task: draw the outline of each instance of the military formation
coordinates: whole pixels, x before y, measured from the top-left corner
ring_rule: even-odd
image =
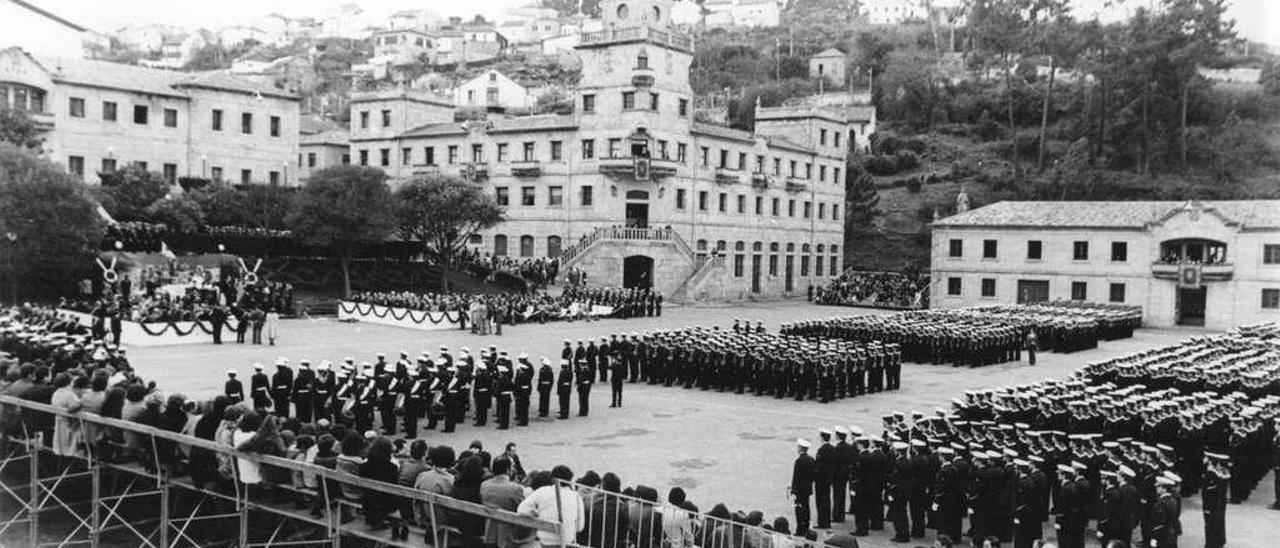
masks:
[[[634,335],[630,355],[635,356],[636,367],[631,378],[658,385],[766,396],[823,402],[901,388],[901,359],[897,345],[876,342],[860,343],[783,335],[767,332],[760,321],[754,326],[736,319],[731,328],[722,330],[718,327],[687,327],[682,329],[647,332],[642,336]]]
[[[294,365],[285,357],[278,358],[270,375],[262,364],[255,364],[247,385],[235,369],[228,370],[223,392],[233,403],[246,402],[257,410],[307,422],[323,420],[344,424],[363,433],[377,428],[385,435],[416,439],[422,428],[448,433],[470,420],[475,427],[486,427],[491,419],[498,430],[527,426],[535,411],[540,419],[550,417],[553,393],[557,401],[557,418],[568,419],[574,393],[577,397],[577,416],[588,416],[590,409],[590,395],[595,373],[586,363],[563,358],[556,369],[548,358],[542,357],[536,366],[524,352],[515,357],[492,346],[475,355],[466,347],[455,354],[445,345],[434,356],[427,350],[416,356],[403,350],[393,362],[380,352],[374,361],[358,363],[349,357],[336,364],[326,359],[317,363],[303,357]]]
[[[998,306],[904,312],[885,316],[852,316],[802,321],[784,325],[783,334],[864,342],[877,341],[899,344],[904,361],[976,367],[1021,360],[1022,352],[1027,350],[1032,366],[1036,350],[1072,352],[1096,347],[1099,340],[1111,340],[1132,336],[1133,329],[1141,325],[1141,313],[1139,308],[1071,302],[1032,305]]]
[[[821,430],[818,444],[801,439],[791,485],[799,525],[808,526],[812,501],[820,529],[853,514],[856,535],[893,523],[894,541],[907,542],[931,528],[956,540],[967,535],[977,546],[990,537],[1027,548],[1043,535],[1043,523],[1052,522],[1059,547],[1083,547],[1087,538],[1160,548],[1176,546],[1181,530],[1181,498],[1200,494],[1207,548],[1220,548],[1226,544],[1225,513],[1228,504],[1244,502],[1280,457],[1280,396],[1243,381],[1216,382],[1231,377],[1275,377],[1274,365],[1280,362],[1280,324],[1245,327],[1219,337],[1204,337],[1090,364],[1065,380],[1052,380],[997,389],[972,390],[953,400],[949,410],[884,416],[881,435],[864,435],[856,426]]]
[[[816,445],[800,438],[791,486],[798,526],[807,530],[812,506],[816,508],[816,528],[827,528],[852,516],[854,536],[865,536],[889,522],[895,543],[924,538],[928,528],[957,542],[968,536],[976,547],[989,538],[1021,548],[1046,538],[1044,524],[1050,524],[1059,547],[1083,547],[1089,537],[1103,544],[1115,539],[1129,545],[1137,538],[1143,546],[1174,547],[1181,533],[1182,479],[1176,472],[1176,456],[1171,449],[1129,439],[1104,442],[1100,436],[1035,431],[1025,424],[960,420],[955,412],[925,416],[914,412],[910,422],[901,414],[886,416],[883,433],[866,435],[856,427],[821,428]],[[1207,538],[1225,524],[1225,501],[1221,497],[1231,476],[1228,456],[1211,452],[1204,454]]]

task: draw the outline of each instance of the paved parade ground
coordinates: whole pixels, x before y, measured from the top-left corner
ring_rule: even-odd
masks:
[[[577,477],[588,470],[618,473],[624,486],[642,484],[656,488],[664,497],[670,486],[682,486],[703,512],[722,501],[732,510],[761,510],[770,518],[781,515],[794,519],[787,492],[797,436],[816,442],[818,428],[851,424],[878,433],[882,414],[919,410],[930,414],[967,389],[1003,386],[1066,376],[1086,362],[1174,342],[1205,331],[1141,330],[1131,339],[1102,343],[1098,349],[1068,355],[1042,354],[1036,367],[1012,363],[974,369],[906,363],[901,390],[826,403],[628,384],[622,409],[608,409],[608,387],[598,383],[593,391],[589,418],[533,419],[529,427],[498,431],[492,425],[480,428],[464,422],[454,434],[426,433],[428,443],[447,443],[459,449],[478,439],[494,454],[507,442],[517,442],[526,470],[569,464]],[[228,344],[222,346],[130,347],[131,360],[141,377],[155,380],[161,388],[203,398],[220,393],[226,368],[235,366],[246,383],[254,362],[266,363],[269,374],[276,356],[287,356],[295,366],[299,358],[372,361],[376,352],[386,352],[391,362],[402,349],[414,355],[428,349],[435,356],[443,343],[455,351],[466,346],[475,354],[492,344],[514,356],[526,351],[534,363],[544,354],[557,364],[562,340],[597,339],[608,334],[700,325],[729,327],[735,317],[763,321],[771,332],[782,322],[803,318],[853,314],[883,314],[889,312],[848,308],[821,307],[803,303],[769,303],[707,307],[667,307],[662,318],[506,326],[503,336],[480,337],[459,330],[426,332],[324,319],[284,321],[281,326],[281,339],[276,347]],[[1272,546],[1280,513],[1264,509],[1274,498],[1269,475],[1244,505],[1229,505],[1227,517],[1228,540],[1232,548]],[[1198,497],[1183,502],[1181,547],[1203,546],[1203,527]],[[886,530],[862,541],[863,546],[894,546]],[[577,413],[576,394],[571,416]]]

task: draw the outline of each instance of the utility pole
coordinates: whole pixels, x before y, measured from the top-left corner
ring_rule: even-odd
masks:
[[[781,55],[780,44],[780,37],[775,37],[775,81],[780,81],[780,59]]]

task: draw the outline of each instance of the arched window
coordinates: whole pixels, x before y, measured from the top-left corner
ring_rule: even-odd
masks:
[[[770,245],[770,252],[776,253],[779,252],[780,248],[780,244],[776,242],[772,242]]]
[[[727,242],[724,240],[719,240],[716,244],[716,250],[722,252],[727,251]]]
[[[789,253],[794,253],[795,251],[795,244],[793,243],[787,243],[786,246],[786,252]]]
[[[636,69],[649,69],[649,58],[647,54],[644,50],[641,50],[637,56]]]
[[[552,258],[556,258],[560,256],[562,251],[561,248],[561,238],[555,234],[547,237],[547,257]]]
[[[745,242],[741,241],[737,241],[735,244],[735,251],[738,252],[743,252],[746,250],[746,246]]]
[[[758,241],[753,243],[752,248],[753,252],[759,252],[763,251],[763,243]]]
[[[816,253],[820,253],[818,254],[824,253],[825,249],[825,248],[824,244],[818,244],[816,247]]]
[[[803,244],[801,248],[801,252],[806,254],[810,253],[811,249],[811,248],[810,244],[806,243],[804,244]]]
[[[530,235],[523,235],[520,239],[520,257],[532,257],[534,253],[534,237]]]
[[[699,239],[696,243],[696,250],[699,252],[706,252],[708,244],[707,240],[703,239]]]
[[[833,254],[838,254],[839,250],[838,249],[838,245],[834,244],[833,243],[830,247],[830,253]]]
[[[498,256],[506,256],[508,253],[508,239],[506,235],[499,234],[494,236],[493,255]]]

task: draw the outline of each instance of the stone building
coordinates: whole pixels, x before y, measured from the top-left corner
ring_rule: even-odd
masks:
[[[292,168],[298,151],[299,100],[295,94],[226,72],[186,73],[83,59],[34,56],[17,47],[0,50],[0,64],[8,69],[0,76],[0,98],[7,98],[6,105],[25,110],[44,131],[44,154],[88,182],[97,182],[96,173],[135,163],[174,179],[187,176],[226,180],[236,183],[265,183],[295,186],[300,181]]]
[[[694,43],[670,23],[670,0],[604,0],[603,31],[584,33],[577,48],[582,61],[582,80],[573,92],[574,114],[531,116],[455,123],[449,100],[404,90],[363,94],[352,99],[352,163],[382,167],[395,181],[438,172],[474,180],[506,207],[508,220],[472,242],[483,251],[499,255],[561,258],[563,266],[585,269],[595,284],[657,287],[673,298],[732,299],[794,295],[839,274],[843,241],[844,170],[851,128],[841,111],[816,106],[757,108],[755,133],[695,122],[689,76]]]
[[[809,70],[809,77],[813,79],[825,79],[828,85],[840,89],[847,83],[847,62],[846,55],[838,49],[829,48],[808,58]]]
[[[1193,325],[1219,329],[1266,320],[1280,320],[1280,201],[1194,201],[1186,202],[1000,202],[933,222],[931,303],[937,308],[1051,300],[1072,300],[1143,306],[1147,326]]]

